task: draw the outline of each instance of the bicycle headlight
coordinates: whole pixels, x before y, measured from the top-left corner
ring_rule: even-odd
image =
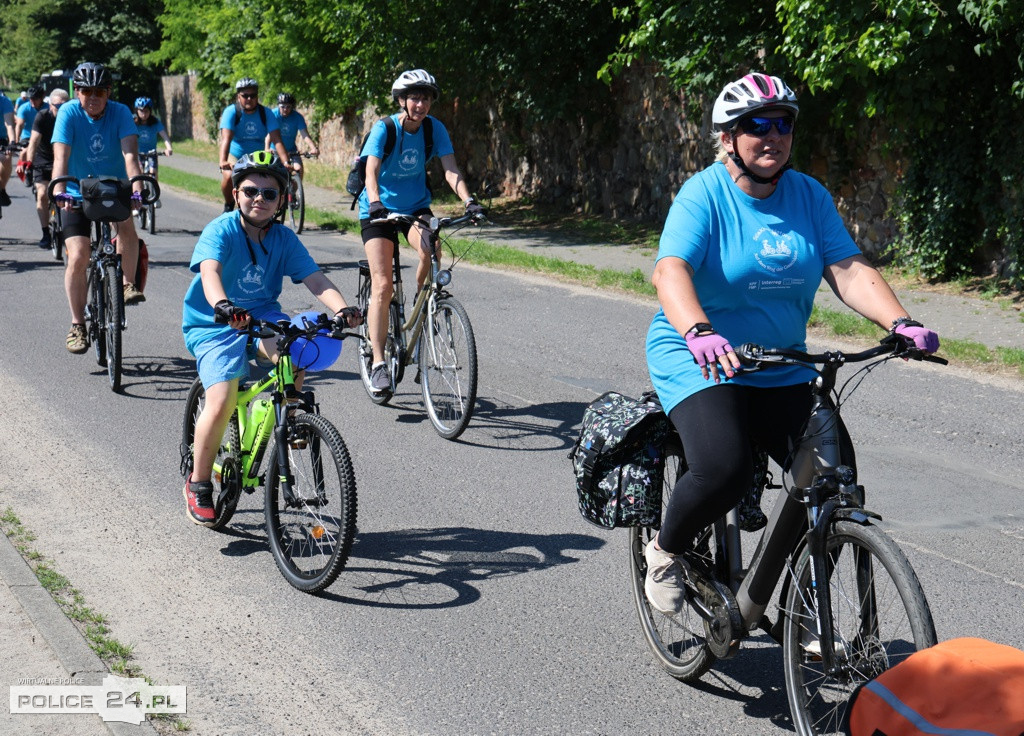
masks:
[[[435,282],[439,287],[444,287],[448,285],[451,281],[452,275],[449,269],[443,269],[438,272],[436,277]]]

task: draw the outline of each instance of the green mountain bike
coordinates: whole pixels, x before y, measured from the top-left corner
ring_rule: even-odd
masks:
[[[299,344],[304,351],[318,335],[338,339],[360,336],[356,333],[334,330],[327,315],[321,314],[314,320],[304,319],[301,327],[288,322],[254,321],[248,332],[251,337],[277,337],[279,360],[273,371],[250,386],[239,386],[236,406],[213,466],[215,521],[212,528],[223,528],[233,517],[242,492],[251,493],[263,485],[265,494],[265,524],[271,550],[280,572],[291,585],[304,592],[317,593],[332,584],[346,564],[355,533],[357,504],[355,475],[347,447],[335,426],[321,415],[313,391],[295,389],[296,368],[291,351]],[[193,468],[193,447],[196,422],[205,403],[205,389],[197,377],[187,395],[180,447],[182,476],[189,478]],[[265,457],[269,458],[264,473],[259,473]]]

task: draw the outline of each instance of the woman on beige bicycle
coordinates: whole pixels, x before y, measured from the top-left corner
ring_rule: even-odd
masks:
[[[690,567],[680,554],[688,551],[697,533],[736,505],[748,490],[753,472],[752,440],[782,466],[810,411],[812,371],[798,367],[743,374],[731,344],[754,342],[768,346],[803,350],[815,293],[823,277],[842,301],[868,319],[930,353],[938,349],[938,335],[912,320],[884,279],[862,255],[846,229],[828,192],[814,179],[790,168],[798,108],[795,94],[780,78],[753,72],[725,86],[714,104],[712,120],[719,160],[684,183],[671,208],[664,228],[652,281],[661,306],[647,334],[647,358],[653,385],[681,440],[689,468],[676,484],[661,530],[644,551],[648,567],[645,589],[652,606],[665,613],[677,612],[684,602],[683,580]]]
[[[365,189],[359,197],[359,214],[363,241],[371,274],[372,292],[366,320],[373,351],[373,363],[370,379],[374,391],[382,392],[391,388],[391,380],[384,362],[383,348],[388,326],[388,308],[392,295],[393,249],[398,247],[398,230],[402,230],[410,244],[416,249],[420,259],[416,276],[418,288],[422,286],[430,270],[430,257],[421,246],[429,235],[426,227],[374,222],[387,216],[389,212],[430,217],[431,192],[427,185],[426,166],[429,157],[438,156],[444,169],[447,183],[466,206],[467,214],[483,213],[483,209],[471,195],[458,167],[448,132],[442,123],[428,114],[432,103],[439,97],[439,88],[434,77],[420,68],[403,72],[392,85],[392,96],[401,108],[399,112],[374,124],[362,152],[366,157]],[[389,137],[393,149],[388,149]]]

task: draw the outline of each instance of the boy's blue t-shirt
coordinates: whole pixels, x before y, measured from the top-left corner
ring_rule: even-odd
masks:
[[[152,118],[156,121],[152,125],[136,124],[138,139],[138,152],[145,153],[156,149],[159,138],[159,133],[165,130],[165,126],[158,119]]]
[[[416,133],[405,132],[399,118],[399,113],[391,116],[396,125],[396,142],[390,155],[384,160],[384,149],[386,141],[386,127],[383,121],[374,123],[361,155],[372,155],[382,159],[381,169],[377,178],[381,203],[392,212],[408,214],[430,206],[431,196],[426,181],[425,143],[422,124]],[[432,157],[440,157],[455,153],[448,133],[442,122],[431,116],[433,128],[432,133]],[[359,198],[359,218],[364,219],[369,217],[369,200],[365,189]]]
[[[288,276],[296,284],[320,269],[292,230],[275,222],[261,244],[249,239],[243,229],[239,212],[223,213],[205,227],[195,247],[189,268],[196,274],[184,298],[182,325],[187,349],[195,355],[195,345],[233,328],[216,322],[212,306],[206,300],[199,271],[201,262],[211,259],[221,262],[221,279],[228,299],[257,318],[270,311],[282,311],[278,299],[282,290],[284,277]]]
[[[129,107],[114,101],[108,101],[104,112],[98,120],[91,119],[77,99],[64,104],[59,108],[51,142],[70,145],[70,153],[68,161],[68,175],[81,179],[90,176],[107,176],[125,179],[127,175],[121,144],[122,139],[137,134],[135,123]],[[72,182],[67,183],[67,193],[78,196],[78,187]]]
[[[279,109],[275,107],[273,114],[277,120],[283,144],[287,151],[292,152],[297,150],[296,141],[298,134],[301,130],[306,130],[307,126],[305,119],[299,112],[293,109],[291,113],[286,116],[282,116]]]
[[[748,196],[732,180],[724,163],[718,162],[687,180],[672,204],[661,238],[658,259],[677,256],[692,266],[694,283],[700,303],[714,327],[734,347],[749,341],[769,347],[805,349],[806,326],[825,267],[861,253],[846,229],[827,190],[813,178],[789,169],[781,178],[775,192],[764,200]],[[648,331],[646,347],[650,376],[666,412],[693,393],[716,384],[703,378],[682,336],[659,309]],[[766,386],[794,385],[814,378],[811,370],[798,368],[774,368],[735,377],[729,381],[741,385]]]
[[[31,102],[26,102],[19,107],[15,117],[22,119],[24,122],[20,136],[20,140],[29,140],[33,122],[38,112],[36,108],[32,106]]]
[[[278,122],[271,109],[260,105],[250,113],[243,110],[237,125],[235,125],[236,105],[232,103],[223,112],[218,126],[222,129],[228,129],[234,133],[229,150],[230,154],[238,158],[245,154],[266,149],[266,137],[271,131],[279,130]],[[263,108],[266,118],[265,126],[259,112],[259,108]]]

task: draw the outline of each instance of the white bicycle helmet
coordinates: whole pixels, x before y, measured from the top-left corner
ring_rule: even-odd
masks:
[[[392,86],[392,96],[394,101],[398,102],[400,96],[415,90],[422,90],[430,93],[435,100],[440,96],[440,90],[434,77],[423,69],[406,70],[395,80]]]
[[[712,118],[713,127],[717,131],[726,131],[732,129],[738,119],[759,110],[774,109],[784,109],[792,112],[795,118],[799,110],[795,93],[778,77],[757,73],[752,73],[725,86],[714,103]]]

